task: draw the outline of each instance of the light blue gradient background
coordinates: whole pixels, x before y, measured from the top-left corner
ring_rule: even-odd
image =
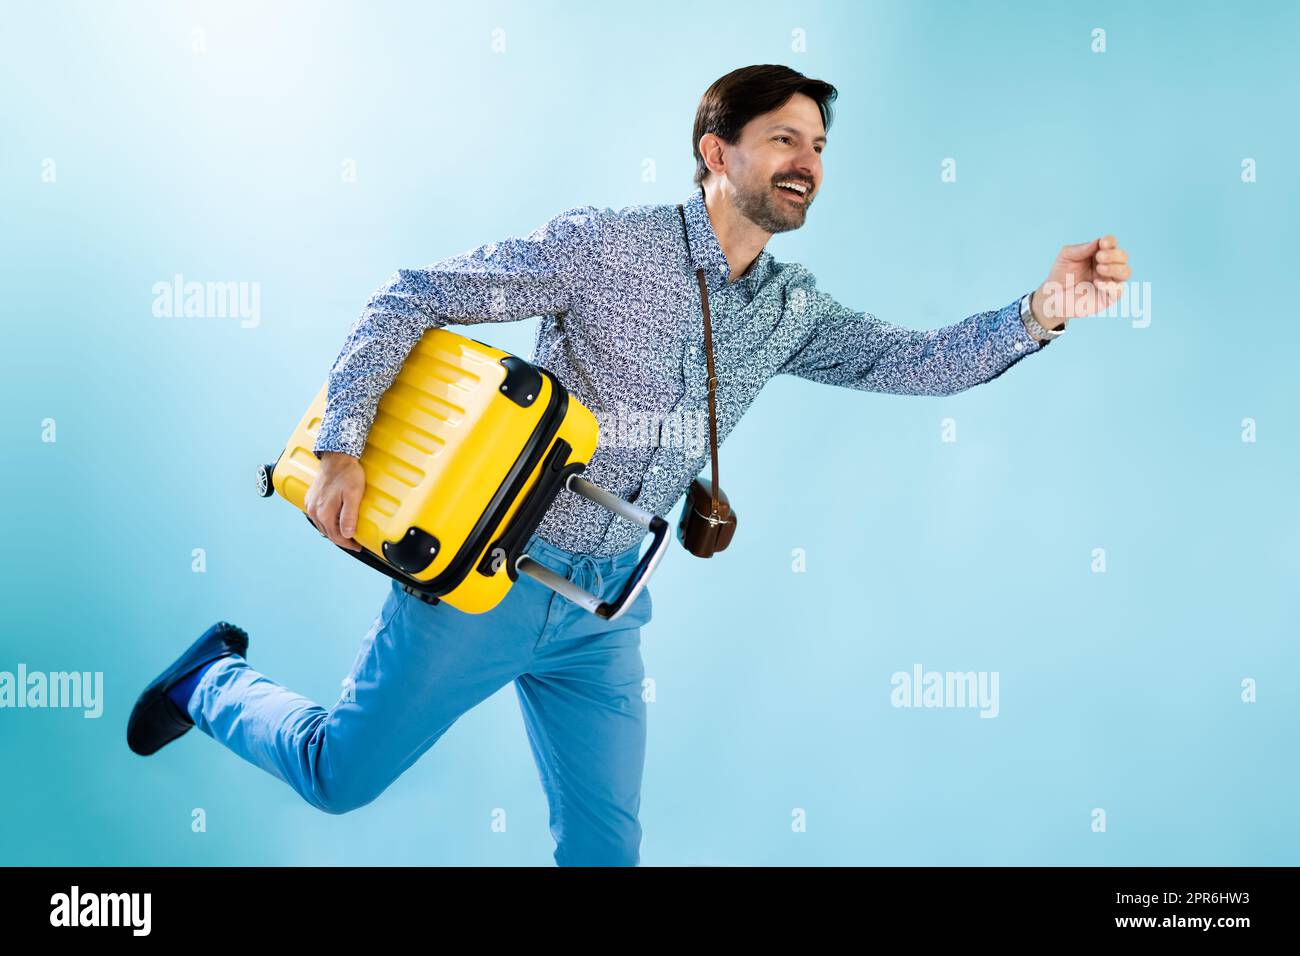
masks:
[[[315,701],[333,702],[387,583],[317,539],[289,505],[253,494],[253,466],[274,457],[371,292],[392,273],[534,228],[568,206],[679,202],[691,189],[690,127],[699,95],[717,76],[745,63],[782,62],[840,87],[822,191],[805,228],[770,243],[778,259],[804,262],[842,302],[912,328],[934,328],[1004,304],[1041,282],[1061,245],[1115,232],[1153,296],[1150,328],[1113,318],[1076,321],[1066,337],[989,384],[950,398],[872,395],[790,379],[774,380],[722,449],[722,480],[741,517],[735,545],[707,563],[675,547],[652,583],[657,615],[642,637],[647,673],[656,680],[643,799],[644,864],[1300,864],[1296,573],[1300,570],[1294,292],[1297,241],[1295,5],[950,3],[552,4],[227,3],[16,4],[0,37],[0,161],[5,555],[0,669],[104,671],[107,705],[99,721],[68,711],[0,711],[0,864],[550,864],[545,803],[511,687],[471,712],[375,803],[343,817],[320,814],[284,785],[195,732],[146,761],[127,751],[124,721],[138,691],[210,622],[227,617],[250,630],[252,664]],[[1000,715],[892,708],[889,675],[913,667],[1000,672]],[[151,285],[178,272],[198,281],[260,281],[262,320],[153,318]],[[528,355],[536,322],[478,327],[477,336]],[[958,183],[940,183],[942,158],[958,159]],[[1258,160],[1258,183],[1240,182],[1242,158]],[[1090,573],[1092,548],[1106,548],[1108,573]],[[1239,701],[1244,677],[1258,680],[1258,703]],[[1092,808],[1106,808],[1108,833],[1090,832]],[[1108,29],[1108,53],[1089,51],[1096,26]],[[1258,443],[1241,442],[1242,418],[1258,420]],[[191,808],[207,810],[207,833],[190,832]],[[40,442],[43,418],[57,419],[57,444]],[[958,442],[939,441],[943,418],[957,419]],[[806,549],[807,573],[791,573],[791,549]],[[207,573],[190,572],[194,547],[207,549]],[[791,52],[792,29],[806,29],[808,53]],[[40,183],[44,158],[57,161],[57,184]],[[492,809],[508,811],[508,832],[491,832]],[[356,159],[358,182],[340,182],[343,159]],[[792,809],[806,809],[807,833],[791,832]],[[490,51],[493,28],[505,28],[507,52]],[[193,29],[206,30],[206,54],[191,53]],[[643,159],[656,160],[657,182],[642,182]]]

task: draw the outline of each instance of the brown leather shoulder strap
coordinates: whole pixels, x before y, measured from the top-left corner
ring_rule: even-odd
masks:
[[[705,341],[709,415],[711,463],[711,508],[713,517],[717,517],[719,504],[718,493],[719,489],[715,397],[717,382],[715,371],[713,346],[711,332],[711,321],[707,285],[703,268],[698,268],[696,272],[701,298]],[[682,204],[678,204],[677,209],[680,214],[689,257],[690,251],[689,234]]]

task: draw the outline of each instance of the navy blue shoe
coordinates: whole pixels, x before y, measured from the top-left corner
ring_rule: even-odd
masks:
[[[197,668],[231,654],[246,656],[249,639],[245,630],[223,621],[212,626],[164,672],[147,687],[137,700],[128,721],[127,738],[130,749],[140,755],[150,755],[194,726],[193,720],[168,697],[168,691],[180,680]]]

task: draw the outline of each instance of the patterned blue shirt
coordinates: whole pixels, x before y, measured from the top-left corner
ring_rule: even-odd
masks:
[[[709,470],[707,379],[697,267],[706,271],[715,354],[717,427],[719,447],[767,382],[780,373],[864,391],[918,395],[951,395],[996,378],[1016,362],[1045,346],[1027,332],[1020,313],[1022,299],[936,330],[914,331],[847,307],[816,287],[814,275],[801,264],[779,262],[765,249],[735,282],[711,224],[701,187],[684,200],[690,258],[676,204],[632,206],[618,212],[586,205],[564,211],[528,236],[492,243],[419,269],[400,270],[370,298],[330,371],[327,406],[315,450],[361,455],[380,398],[423,333],[434,327],[520,320],[539,316],[532,361],[549,369],[601,422],[600,442],[584,473],[591,481],[655,514],[667,516],[695,477]],[[538,527],[540,537],[566,550],[608,557],[640,542],[644,530],[566,489],[561,491]]]

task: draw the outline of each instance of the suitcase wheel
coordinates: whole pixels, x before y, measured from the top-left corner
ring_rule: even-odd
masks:
[[[274,464],[264,464],[258,466],[257,473],[257,488],[258,494],[262,497],[270,497],[274,492],[274,488],[272,479]]]

